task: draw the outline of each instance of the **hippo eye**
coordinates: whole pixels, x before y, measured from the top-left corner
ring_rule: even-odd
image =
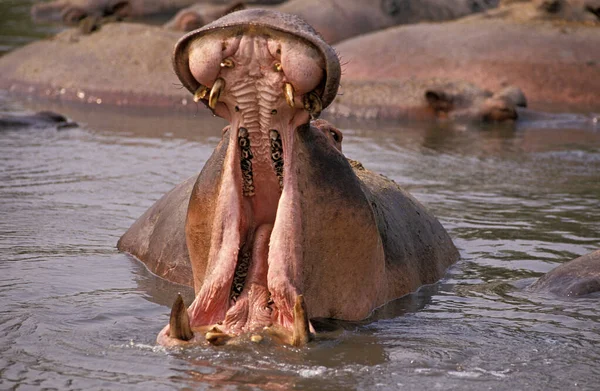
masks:
[[[330,131],[330,133],[333,138],[336,142],[340,142],[340,138],[338,134],[336,132],[332,131]]]

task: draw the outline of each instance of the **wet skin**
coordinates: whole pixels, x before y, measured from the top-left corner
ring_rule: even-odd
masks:
[[[180,39],[173,56],[174,69],[184,86],[215,113],[230,122],[219,145],[193,185],[190,179],[157,202],[121,239],[117,247],[138,257],[159,275],[193,284],[197,296],[186,312],[178,301],[172,311],[171,322],[158,336],[159,344],[170,345],[202,341],[219,344],[235,336],[260,332],[265,328],[283,343],[304,345],[314,331],[308,319],[318,317],[357,320],[366,318],[376,307],[441,278],[447,267],[458,259],[458,252],[441,224],[418,202],[392,182],[345,158],[341,151],[341,133],[326,121],[313,121],[335,98],[341,72],[336,54],[306,23],[294,16],[263,10],[250,10],[233,13]],[[191,268],[192,282],[186,275]]]
[[[600,250],[596,250],[559,266],[546,274],[529,287],[529,290],[539,292],[548,292],[560,296],[565,296],[574,297],[587,295],[596,292],[600,291]]]

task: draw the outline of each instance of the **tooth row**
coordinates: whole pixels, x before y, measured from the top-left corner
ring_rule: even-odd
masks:
[[[250,252],[244,252],[238,262],[235,272],[232,284],[232,288],[230,298],[235,301],[239,297],[243,290],[245,282],[248,272],[250,264]]]
[[[283,189],[283,169],[284,165],[283,158],[283,151],[281,138],[279,132],[276,130],[270,130],[269,135],[271,150],[271,157],[274,165],[274,169],[279,181],[280,189]]]
[[[253,155],[250,146],[249,134],[247,129],[243,127],[239,129],[238,136],[238,144],[240,147],[241,159],[240,161],[243,181],[242,186],[243,195],[249,197],[255,195],[255,189],[253,183],[252,161]]]

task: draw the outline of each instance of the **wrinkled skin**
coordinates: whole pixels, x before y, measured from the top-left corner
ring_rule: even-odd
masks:
[[[361,0],[291,0],[272,8],[276,11],[298,15],[315,28],[327,43],[334,43],[355,36],[401,24],[417,23],[424,21],[441,21],[455,19],[463,16],[493,8],[498,4],[498,0],[389,0],[383,1]],[[201,5],[189,7],[176,16],[167,25],[171,28],[182,31],[188,31],[202,26],[209,21],[213,21],[214,10]],[[242,1],[238,6],[246,7]]]
[[[397,27],[351,39],[337,45],[336,49],[345,62],[342,86],[354,81],[403,83],[410,79],[425,80],[436,78],[469,82],[491,91],[498,91],[508,85],[519,86],[527,98],[529,106],[534,109],[545,109],[549,106],[576,109],[597,110],[600,104],[598,93],[600,89],[600,50],[600,28],[586,23],[571,22],[565,24],[548,21],[515,20],[509,16],[501,16],[501,9],[441,24],[422,24]],[[515,3],[510,7],[530,7],[528,3]]]
[[[547,273],[529,287],[529,290],[537,292],[548,292],[558,296],[563,296],[574,297],[587,295],[596,292],[600,291],[600,250],[596,250],[559,266]]]
[[[441,278],[447,267],[458,259],[458,252],[441,224],[420,204],[390,180],[364,169],[360,163],[347,160],[341,152],[342,133],[326,121],[314,120],[336,95],[341,70],[335,52],[302,20],[270,11],[252,10],[234,13],[179,40],[174,53],[174,69],[184,86],[216,114],[230,121],[222,140],[194,183],[193,178],[174,189],[147,211],[121,238],[117,247],[138,257],[158,275],[195,286],[196,298],[187,311],[177,299],[169,325],[159,333],[158,342],[166,346],[203,341],[221,345],[234,336],[260,332],[266,327],[283,342],[298,346],[306,343],[314,329],[307,319],[316,317],[354,320],[365,319],[376,307]],[[253,342],[263,337],[252,335]]]
[[[470,83],[435,79],[410,79],[402,82],[394,80],[374,81],[363,81],[343,80],[340,95],[328,110],[329,116],[360,119],[397,120],[450,120],[456,122],[498,122],[513,121],[518,118],[517,108],[527,106],[526,98],[519,88],[512,86],[506,87],[494,93],[482,89]]]

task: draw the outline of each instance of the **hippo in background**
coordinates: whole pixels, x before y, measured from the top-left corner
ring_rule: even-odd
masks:
[[[290,0],[284,3],[270,8],[285,13],[294,14],[304,19],[329,43],[335,43],[351,37],[402,24],[418,23],[424,21],[437,22],[454,19],[493,8],[498,5],[498,0],[391,0],[383,1],[361,0]],[[165,26],[180,31],[189,31],[200,27],[213,20],[214,8],[208,7],[204,4],[196,4],[180,12]],[[238,2],[235,8],[251,7],[244,2]]]
[[[480,88],[472,83],[435,78],[427,79],[390,80],[356,81],[343,79],[340,93],[327,112],[327,116],[359,119],[398,120],[450,120],[454,122],[498,122],[513,121],[518,118],[517,109],[527,107],[527,101],[519,87],[508,86],[494,93]]]
[[[596,23],[600,23],[600,0],[502,0],[498,9],[488,12],[487,16],[491,18],[510,18],[514,20],[527,21],[543,20],[550,21],[566,21]]]
[[[374,89],[389,82],[390,87],[409,82],[430,84],[432,79],[457,80],[472,83],[485,90],[499,91],[508,86],[518,86],[527,98],[529,108],[537,110],[546,110],[558,107],[562,110],[584,110],[597,111],[600,107],[598,96],[600,89],[600,28],[595,23],[583,22],[570,22],[558,23],[554,20],[524,20],[517,18],[519,8],[525,10],[532,6],[528,3],[515,3],[509,6],[516,12],[506,13],[502,8],[470,16],[454,21],[434,24],[424,23],[395,27],[353,38],[337,44],[335,48],[345,63],[341,84],[348,87],[350,94],[357,82],[375,85]]]
[[[220,1],[198,0],[53,0],[46,2],[42,2],[34,4],[31,9],[31,14],[34,21],[38,23],[47,22],[61,22],[70,26],[75,24],[87,17],[100,17],[117,16],[121,18],[134,17],[141,17],[160,14],[173,14],[178,11],[193,4],[200,3],[210,4],[222,6],[226,6],[232,2],[225,0]],[[284,0],[261,0],[256,2],[264,4],[275,4]],[[248,4],[253,0],[247,0]]]
[[[316,119],[336,97],[341,71],[337,53],[302,19],[270,10],[253,9],[235,12],[183,37],[174,48],[173,67],[180,81],[195,99],[229,122],[218,145],[199,176],[182,183],[151,207],[119,240],[118,248],[136,256],[158,275],[195,286],[196,298],[187,311],[181,299],[175,300],[169,325],[160,332],[157,342],[169,346],[197,342],[218,344],[250,334],[253,342],[269,337],[297,347],[307,343],[314,331],[310,318],[365,319],[380,305],[440,279],[459,254],[440,222],[422,205],[392,181],[370,171],[341,154],[341,133],[331,124]]]
[[[600,249],[585,255],[584,255],[559,266],[547,273],[530,286],[528,289],[535,292],[547,292],[558,296],[573,297],[583,296],[600,291]]]
[[[24,128],[34,129],[47,128],[63,129],[67,128],[78,127],[77,123],[71,121],[63,115],[50,111],[42,111],[32,114],[4,114],[0,113],[0,131],[7,130],[12,130]]]

